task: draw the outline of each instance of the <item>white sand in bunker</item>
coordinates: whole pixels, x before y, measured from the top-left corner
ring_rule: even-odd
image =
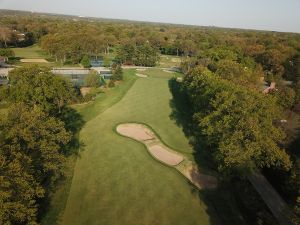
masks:
[[[159,140],[156,136],[150,129],[143,125],[139,124],[122,124],[117,127],[117,132],[124,136],[129,137],[136,140],[144,143],[153,157],[166,164],[171,166],[175,166],[177,165],[185,159],[180,155],[174,152],[173,152],[159,141]]]
[[[151,140],[155,138],[155,135],[149,129],[142,125],[138,124],[122,124],[117,127],[117,132],[124,136],[126,136],[134,139],[140,141],[144,141]]]
[[[163,70],[164,72],[169,73],[173,73],[173,71],[169,70]]]
[[[20,61],[24,63],[49,63],[47,60],[43,59],[21,59]]]
[[[149,76],[146,75],[137,73],[136,76],[143,78],[147,78]]]
[[[182,155],[174,151],[163,144],[157,137],[154,132],[145,125],[133,123],[124,124],[118,125],[116,129],[118,133],[126,137],[128,137],[143,143],[147,148],[151,155],[159,161],[171,166],[175,167],[178,171],[188,179],[197,187],[200,189],[207,188],[216,188],[218,183],[217,178],[209,175],[205,175],[199,172],[199,170],[194,166],[192,162],[187,159]]]
[[[135,70],[139,71],[146,71],[146,69],[142,68],[140,68]]]
[[[177,154],[172,152],[165,147],[167,146],[156,145],[154,145],[149,147],[149,150],[154,157],[163,162],[169,165],[175,166],[182,162],[183,161],[183,157]]]

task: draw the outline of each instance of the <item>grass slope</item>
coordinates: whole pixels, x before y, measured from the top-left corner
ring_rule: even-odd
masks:
[[[87,123],[80,134],[81,138],[85,145],[85,149],[81,153],[76,165],[70,193],[64,215],[63,224],[128,224],[132,225],[153,224],[187,224],[210,224],[210,218],[207,206],[199,197],[199,192],[192,186],[188,184],[187,180],[174,170],[159,163],[150,156],[143,145],[132,140],[119,136],[113,131],[117,124],[132,121],[149,124],[161,137],[168,145],[175,149],[180,149],[187,154],[191,154],[192,150],[180,128],[169,118],[171,111],[169,104],[171,96],[168,87],[168,81],[170,74],[161,72],[160,77],[152,78],[138,79],[122,100]]]

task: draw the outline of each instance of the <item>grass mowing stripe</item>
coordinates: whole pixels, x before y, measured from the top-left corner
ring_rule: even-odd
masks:
[[[72,185],[63,220],[63,224],[67,225],[86,224],[105,224],[109,225],[120,224],[140,225],[145,224],[171,224],[175,225],[187,224],[204,225],[209,224],[210,217],[207,213],[206,203],[199,198],[200,193],[183,177],[174,170],[163,165],[154,160],[145,149],[144,145],[118,135],[114,132],[114,128],[117,124],[132,121],[142,122],[148,124],[156,130],[168,145],[177,149],[184,149],[188,155],[193,152],[181,129],[170,118],[171,109],[169,103],[171,96],[168,86],[168,79],[150,78],[138,79],[132,87],[121,100],[98,116],[86,123],[80,135],[85,146],[76,165]]]
[[[126,93],[137,79],[134,75],[134,70],[125,70],[124,73],[124,81],[114,88],[105,93],[101,94],[95,101],[85,105],[72,106],[79,111],[86,121],[87,121],[95,117],[99,114],[107,109],[120,100]],[[72,181],[74,167],[76,163],[77,156],[70,156],[67,160],[66,167],[65,171],[66,179],[59,183],[55,192],[51,196],[51,202],[49,208],[46,213],[41,222],[41,224],[46,225],[60,224],[63,222],[61,220],[65,209]]]

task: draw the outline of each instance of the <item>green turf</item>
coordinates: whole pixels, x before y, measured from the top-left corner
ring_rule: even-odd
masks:
[[[135,75],[135,70],[125,70],[124,77],[124,81],[119,85],[111,89],[107,89],[104,93],[99,94],[96,98],[96,101],[85,104],[77,105],[73,107],[83,116],[83,117],[85,121],[88,121],[95,117],[108,108],[120,100],[128,90],[133,84],[137,78]]]
[[[122,100],[87,123],[83,129],[80,135],[85,147],[81,153],[76,165],[69,197],[62,224],[140,224],[187,224],[209,224],[210,218],[207,212],[206,204],[199,198],[199,192],[192,186],[188,184],[187,180],[173,169],[160,164],[150,156],[143,145],[118,135],[112,130],[119,123],[136,121],[149,124],[161,137],[164,142],[175,149],[179,149],[188,154],[193,152],[180,128],[169,117],[171,110],[169,103],[171,96],[168,86],[168,79],[160,78],[140,78],[132,87]],[[167,73],[162,75],[167,76]]]
[[[88,121],[95,117],[100,113],[107,109],[114,104],[120,100],[130,88],[138,77],[134,76],[135,72],[134,70],[124,70],[124,81],[115,87],[106,91],[105,93],[101,93],[96,99],[95,101],[87,104],[77,105],[72,107],[76,109],[82,114],[84,120]],[[46,213],[42,219],[41,224],[46,225],[61,224],[61,221],[64,211],[69,193],[72,180],[73,173],[74,167],[76,163],[76,155],[71,155],[67,160],[65,171],[65,179],[61,181],[57,184],[56,189],[50,196],[51,201]],[[4,108],[2,111],[0,107],[0,115]]]
[[[75,158],[69,159],[66,181],[61,184],[52,198],[51,206],[41,224],[45,225],[60,224],[66,225],[70,224],[79,225],[89,224],[110,225],[118,224],[141,225],[145,224],[196,225],[243,224],[240,220],[240,215],[236,209],[234,201],[227,191],[199,191],[189,184],[185,178],[174,169],[163,165],[151,157],[143,145],[130,139],[119,136],[114,130],[119,123],[132,122],[146,123],[153,128],[167,145],[182,152],[188,157],[192,157],[192,150],[181,129],[170,118],[171,110],[170,106],[171,96],[168,85],[170,79],[174,75],[155,69],[141,72],[149,75],[149,78],[136,78],[134,70],[126,70],[123,83],[103,94],[100,94],[94,103],[80,105],[75,107],[83,116],[87,122],[80,134],[80,139],[84,145],[75,165]]]
[[[15,54],[16,57],[18,57],[26,59],[45,59],[49,55],[41,49],[38,45],[33,45],[28,47],[22,48],[13,48],[13,50]]]

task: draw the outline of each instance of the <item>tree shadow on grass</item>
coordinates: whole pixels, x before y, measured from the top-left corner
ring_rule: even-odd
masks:
[[[198,131],[197,125],[193,120],[193,110],[191,104],[185,91],[182,87],[182,83],[176,81],[175,77],[174,79],[169,80],[169,88],[173,98],[170,101],[170,106],[172,110],[170,117],[171,120],[175,121],[178,126],[181,127],[185,135],[193,149],[193,155],[199,169],[204,170],[215,170],[217,169],[214,164],[211,155],[202,150],[206,148],[206,144],[200,136],[202,135]]]
[[[73,167],[75,166],[76,158],[80,157],[80,153],[84,148],[84,144],[79,138],[80,129],[81,130],[85,123],[82,117],[75,109],[69,107],[65,107],[59,117],[59,119],[65,123],[66,130],[72,134],[71,139],[68,145],[64,146],[62,150],[67,159],[66,162],[64,172],[60,177],[53,182],[52,183],[51,179],[43,181],[43,186],[46,187],[47,192],[45,197],[37,203],[40,205],[38,215],[38,220],[43,222],[41,224],[57,224],[60,217],[61,216],[66,205],[73,175]],[[55,205],[52,205],[54,201]],[[57,199],[52,199],[55,197]]]
[[[66,156],[69,156],[75,154],[79,157],[79,152],[83,150],[85,145],[84,144],[79,138],[79,133],[83,126],[84,126],[85,122],[83,118],[75,109],[68,107],[63,110],[61,115],[60,118],[65,124],[66,130],[73,134],[70,143],[66,146],[65,147],[64,152]]]
[[[209,149],[204,140],[201,136],[201,132],[198,130],[197,125],[193,120],[193,111],[192,106],[185,91],[182,86],[182,83],[178,82],[174,79],[169,80],[169,88],[173,98],[170,101],[170,106],[172,110],[170,116],[171,120],[175,121],[178,126],[182,128],[183,131],[194,151],[193,154],[195,161],[199,170],[204,172],[217,174],[217,169],[213,161],[212,156],[206,149]],[[202,203],[203,201],[207,207],[206,211],[210,218],[210,224],[213,225],[246,224],[243,217],[240,213],[233,193],[231,185],[225,182],[219,182],[218,188],[214,189],[208,189],[198,190],[194,185],[189,182],[193,194],[197,194]]]

